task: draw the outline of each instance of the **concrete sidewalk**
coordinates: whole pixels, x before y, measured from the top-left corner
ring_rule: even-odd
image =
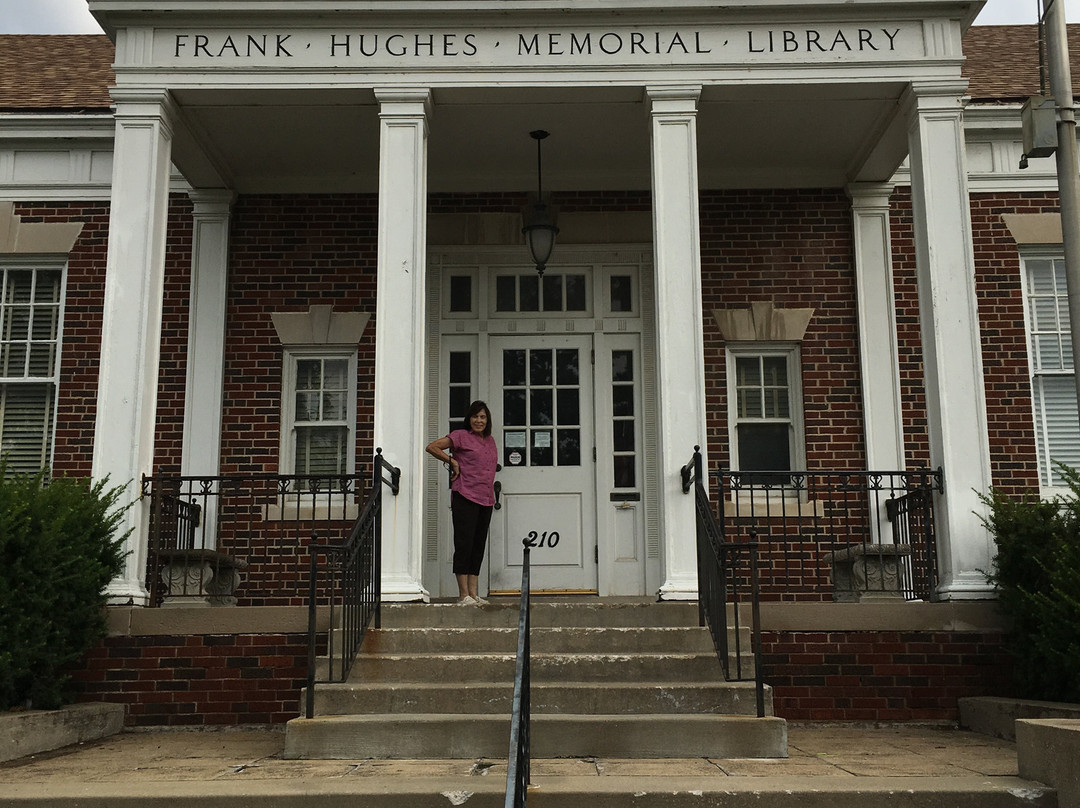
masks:
[[[270,728],[212,731],[129,731],[100,741],[16,760],[0,766],[0,806],[117,806],[157,800],[158,805],[306,805],[309,797],[322,807],[339,804],[388,805],[474,805],[500,804],[506,776],[506,760],[434,760],[291,761],[282,759],[284,732]],[[771,805],[823,805],[888,804],[952,806],[1057,805],[1054,791],[1018,777],[1015,744],[964,730],[925,726],[862,727],[794,724],[789,727],[789,758],[772,760],[695,758],[663,760],[545,759],[533,760],[531,802],[551,806],[586,801],[592,806],[662,804],[643,801],[648,794],[733,795],[737,793],[774,794]],[[880,793],[909,795],[908,801],[865,800]],[[663,805],[682,804],[669,798]]]

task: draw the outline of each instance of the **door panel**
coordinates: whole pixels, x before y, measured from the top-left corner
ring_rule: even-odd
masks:
[[[520,587],[522,540],[531,540],[531,577],[533,590],[594,592],[597,588],[595,482],[593,458],[593,372],[590,358],[591,336],[534,336],[526,337],[492,337],[489,342],[490,390],[495,436],[502,454],[501,503],[491,522],[490,591],[517,591]]]

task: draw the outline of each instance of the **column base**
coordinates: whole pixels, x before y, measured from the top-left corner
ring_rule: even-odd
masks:
[[[384,576],[381,585],[381,601],[386,602],[430,602],[430,593],[417,580],[410,577],[400,578],[388,578]]]
[[[690,580],[668,580],[658,589],[658,598],[662,601],[696,601],[698,598],[697,578]]]

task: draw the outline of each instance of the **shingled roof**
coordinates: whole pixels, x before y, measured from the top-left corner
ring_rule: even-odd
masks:
[[[0,111],[47,111],[54,110],[107,112],[113,104],[107,89],[116,82],[112,67],[115,45],[104,35],[0,35]]]
[[[1040,93],[1040,77],[1037,41],[1038,29],[1033,25],[1021,26],[973,26],[964,34],[963,44],[966,60],[962,72],[969,80],[968,95],[975,101],[1018,101]],[[1068,34],[1074,92],[1080,90],[1080,25],[1069,25]]]
[[[106,111],[113,105],[107,89],[116,82],[112,68],[115,47],[105,35],[0,35],[0,111],[44,111],[51,110]],[[967,58],[963,71],[970,82],[969,94],[975,101],[990,102],[1017,101],[1040,92],[1036,26],[972,26],[964,36],[964,50]],[[1074,87],[1080,95],[1080,25],[1070,25],[1069,32]]]

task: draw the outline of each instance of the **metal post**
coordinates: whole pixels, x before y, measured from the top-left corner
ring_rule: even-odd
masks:
[[[1074,355],[1074,378],[1080,403],[1080,374],[1077,370],[1076,354],[1080,352],[1080,173],[1078,169],[1077,146],[1075,129],[1076,125],[1068,47],[1065,0],[1047,0],[1043,17],[1047,43],[1050,89],[1056,103],[1058,113],[1056,162],[1070,320],[1070,332]]]

